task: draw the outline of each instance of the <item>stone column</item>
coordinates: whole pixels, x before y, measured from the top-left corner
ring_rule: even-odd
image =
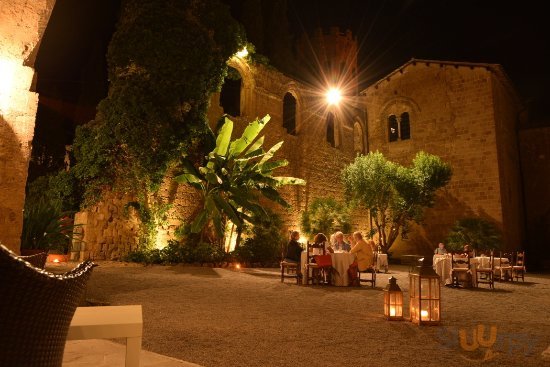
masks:
[[[38,94],[34,92],[34,60],[44,31],[56,0],[3,0],[0,9],[0,242],[12,250],[19,252],[27,174],[33,136],[38,99]]]

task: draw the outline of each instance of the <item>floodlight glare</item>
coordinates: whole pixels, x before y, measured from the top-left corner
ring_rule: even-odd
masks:
[[[340,90],[339,90],[335,88],[330,88],[326,94],[327,101],[329,105],[331,105],[338,104],[342,97],[341,94]]]
[[[236,56],[242,59],[243,58],[244,58],[248,55],[248,51],[246,47],[245,47],[239,51],[235,54]]]

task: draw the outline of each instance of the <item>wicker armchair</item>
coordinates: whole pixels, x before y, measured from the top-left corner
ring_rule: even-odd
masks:
[[[28,262],[35,267],[40,269],[44,269],[48,254],[47,252],[42,252],[37,254],[25,256],[20,256],[18,257]]]
[[[35,268],[2,245],[0,245],[0,343],[2,350],[0,354],[0,366],[51,367],[62,367],[63,354],[67,335],[72,318],[80,300],[84,293],[94,265],[91,261],[86,261],[80,264],[74,269],[62,275],[57,275]]]

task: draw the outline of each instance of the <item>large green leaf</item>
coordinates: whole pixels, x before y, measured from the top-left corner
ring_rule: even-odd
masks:
[[[273,146],[262,158],[259,163],[259,165],[260,165],[264,163],[273,157],[275,153],[279,150],[282,145],[283,145],[284,141],[281,141]]]
[[[226,117],[225,122],[219,131],[216,141],[216,147],[213,152],[224,157],[227,153],[233,129],[233,122]]]
[[[198,233],[203,229],[207,222],[208,218],[208,211],[204,208],[196,217],[191,224],[191,232],[194,233]]]
[[[264,164],[258,167],[261,171],[262,174],[270,173],[274,170],[281,167],[287,166],[289,162],[286,160],[279,160],[277,161],[271,162],[267,162]]]
[[[306,181],[302,179],[293,177],[289,177],[280,176],[276,177],[272,178],[277,181],[279,185],[305,185]]]
[[[176,182],[185,184],[186,183],[191,184],[196,183],[200,183],[202,182],[201,178],[197,177],[196,175],[189,173],[185,173],[174,178]]]
[[[277,190],[271,187],[265,187],[260,189],[261,193],[267,198],[281,205],[286,208],[290,206],[280,195]]]
[[[253,144],[251,144],[245,152],[245,157],[251,157],[257,155],[256,152],[260,150],[263,154],[263,150],[262,146],[264,142],[266,136],[262,136],[256,140]]]
[[[219,212],[217,211],[212,213],[212,222],[214,225],[215,230],[218,237],[222,237],[223,235],[223,219]]]
[[[213,194],[212,197],[217,206],[222,209],[222,210],[235,225],[239,228],[242,226],[242,222],[240,218],[239,218],[236,210],[230,205],[228,201],[224,200],[221,196],[217,194]]]
[[[192,174],[196,176],[200,176],[199,172],[197,170],[191,161],[187,159],[183,159],[180,163],[180,166],[183,173],[185,173]]]
[[[269,120],[271,116],[267,115],[261,119],[257,119],[250,123],[245,129],[241,137],[232,142],[230,146],[229,152],[230,156],[237,157],[253,142]]]

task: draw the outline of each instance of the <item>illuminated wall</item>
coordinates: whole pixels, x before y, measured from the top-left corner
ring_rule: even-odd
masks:
[[[0,242],[18,253],[20,239],[27,172],[33,136],[38,98],[38,94],[33,91],[35,76],[33,65],[40,41],[56,0],[2,0],[0,8]]]

